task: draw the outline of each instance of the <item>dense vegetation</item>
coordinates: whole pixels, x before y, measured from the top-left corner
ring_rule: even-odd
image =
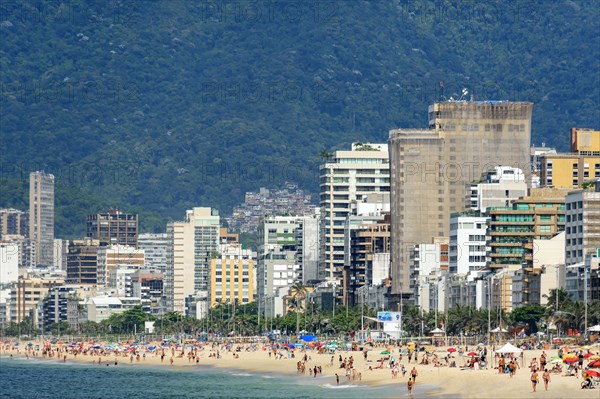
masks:
[[[0,206],[27,207],[27,172],[41,168],[57,175],[57,235],[62,238],[82,235],[85,215],[110,206],[141,212],[145,231],[163,230],[168,218],[181,219],[186,208],[200,205],[217,207],[225,213],[242,200],[244,192],[294,179],[307,190],[317,191],[318,152],[347,146],[351,141],[385,141],[389,128],[426,126],[427,106],[443,95],[458,97],[464,86],[478,99],[505,99],[534,102],[533,141],[567,149],[569,127],[600,127],[599,105],[600,11],[597,1],[526,1],[452,2],[448,0],[299,2],[88,1],[69,2],[29,0],[2,4],[0,27],[1,109],[0,134]]]

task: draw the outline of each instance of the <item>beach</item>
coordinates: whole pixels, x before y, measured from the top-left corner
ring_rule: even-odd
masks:
[[[529,362],[533,357],[540,358],[543,350],[526,350],[513,377],[498,372],[491,363],[486,369],[460,369],[470,359],[455,352],[450,360],[456,361],[457,367],[436,367],[432,364],[426,365],[406,362],[406,356],[400,361],[397,347],[375,347],[369,350],[365,361],[362,351],[338,351],[320,354],[314,350],[295,349],[291,358],[292,351],[280,349],[278,353],[260,345],[236,344],[229,347],[205,344],[192,353],[196,358],[189,357],[191,352],[184,347],[182,356],[181,348],[163,348],[155,348],[152,352],[145,347],[138,349],[139,358],[129,353],[98,355],[99,349],[90,349],[87,354],[80,353],[76,356],[63,352],[66,344],[51,345],[53,357],[43,357],[40,353],[45,343],[32,341],[16,347],[12,344],[4,344],[0,353],[0,363],[11,357],[60,363],[75,362],[93,364],[99,367],[126,367],[145,366],[175,370],[190,370],[208,367],[235,373],[295,379],[303,383],[351,389],[362,386],[388,386],[382,397],[408,397],[407,381],[414,366],[417,375],[412,397],[496,398],[600,398],[600,389],[581,389],[582,377],[551,374],[548,391],[544,391],[544,383],[537,384],[537,392],[533,392],[530,380]],[[401,372],[393,378],[393,369],[387,367],[392,356],[407,369],[405,377]],[[352,356],[354,372],[347,377],[344,369],[340,368],[340,355],[343,361],[348,361]],[[447,348],[436,348],[434,352],[440,359],[448,355]],[[305,372],[300,374],[298,364],[306,355]],[[548,357],[557,356],[557,350],[546,350]],[[316,377],[307,370],[321,367]],[[382,369],[377,368],[381,358],[387,358]],[[423,354],[419,352],[418,361],[422,359]],[[389,349],[390,353],[380,354]],[[338,373],[339,383],[335,380]],[[37,345],[41,350],[35,351]]]

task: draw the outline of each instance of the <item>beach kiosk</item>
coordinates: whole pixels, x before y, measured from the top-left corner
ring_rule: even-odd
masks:
[[[445,340],[445,331],[439,328],[434,329],[430,331],[430,336],[432,340],[432,343],[437,346],[443,345]]]

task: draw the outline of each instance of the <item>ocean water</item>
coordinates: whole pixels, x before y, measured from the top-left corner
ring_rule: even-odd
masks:
[[[352,399],[408,397],[404,383],[376,387],[354,384],[336,386],[331,376],[312,378],[306,376],[298,377],[286,375],[263,375],[234,371],[223,371],[210,368],[188,369],[180,370],[164,367],[129,366],[125,364],[102,366],[89,364],[71,363],[1,357],[0,362],[0,398],[21,399],[40,399],[47,398],[70,399],[107,399],[118,398],[131,399],[170,398],[334,398]],[[427,387],[417,387],[413,391],[413,397],[422,397],[428,393]]]

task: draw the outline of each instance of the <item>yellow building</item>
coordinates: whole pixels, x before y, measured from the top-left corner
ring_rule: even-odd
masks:
[[[581,128],[571,128],[571,152],[586,156],[600,156],[600,130],[587,129]]]
[[[553,154],[545,154],[540,157],[540,183],[544,186],[551,186],[557,188],[580,188],[582,184],[586,181],[600,177],[600,131],[589,129],[573,128],[571,131],[571,153]]]
[[[541,175],[540,173],[541,184],[545,186],[551,186],[557,188],[580,188],[581,184],[588,180],[600,177],[600,156],[587,156],[574,153],[569,153],[565,154],[546,154],[541,157]]]
[[[227,302],[232,303],[235,301],[239,304],[246,304],[254,301],[255,279],[254,262],[255,254],[250,250],[242,249],[241,244],[221,244],[218,256],[211,260],[210,276],[210,296],[211,306],[215,306],[219,303]]]

